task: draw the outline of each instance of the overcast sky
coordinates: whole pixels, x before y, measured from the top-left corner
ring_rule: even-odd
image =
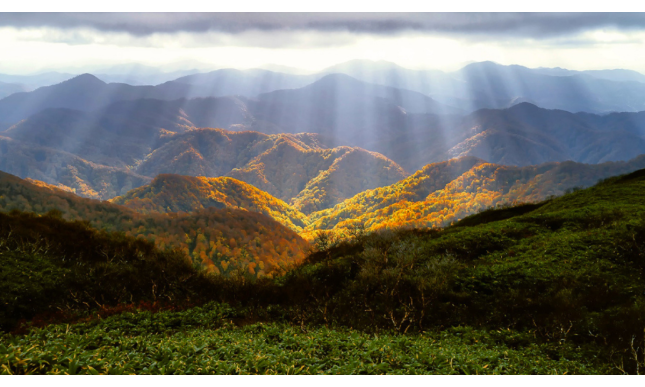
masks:
[[[118,64],[135,62],[154,66],[219,68],[224,67],[249,68],[271,63],[314,71],[340,62],[356,59],[388,60],[410,68],[454,69],[468,62],[490,60],[505,64],[519,64],[531,67],[562,67],[579,70],[592,69],[625,68],[645,72],[645,14],[636,13],[390,13],[79,13],[0,13],[0,73],[26,73],[51,69],[75,72]]]

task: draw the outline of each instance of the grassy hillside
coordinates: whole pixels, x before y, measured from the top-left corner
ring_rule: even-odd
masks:
[[[45,313],[64,315],[76,311],[100,308],[105,305],[116,305],[122,302],[156,301],[165,302],[194,302],[203,297],[200,288],[209,286],[206,277],[195,268],[189,258],[178,251],[160,251],[151,242],[126,236],[121,233],[110,233],[93,229],[84,221],[67,222],[56,213],[41,216],[25,213],[15,212],[11,214],[0,213],[0,260],[2,264],[0,275],[0,329],[13,328],[19,320],[32,318]]]
[[[209,178],[166,174],[158,176],[148,185],[130,191],[125,195],[109,200],[113,203],[119,204],[145,214],[175,212],[189,212],[212,207],[242,209],[267,215],[287,227],[297,232],[301,231],[307,223],[306,216],[286,203],[248,184],[229,177]]]
[[[301,303],[317,301],[306,317],[311,321],[332,321],[353,326],[387,327],[401,331],[417,330],[443,326],[466,325],[496,329],[503,327],[530,332],[545,342],[595,343],[605,347],[607,360],[613,351],[615,357],[615,367],[633,372],[643,364],[643,330],[645,326],[644,244],[645,238],[645,173],[641,170],[628,175],[610,179],[588,189],[581,190],[537,204],[484,211],[443,230],[413,230],[363,235],[353,241],[331,245],[322,237],[318,241],[323,250],[309,257],[306,264],[291,274],[290,283],[308,290],[308,295],[301,294]]]
[[[229,321],[237,312],[226,305],[211,304],[183,312],[129,313],[74,325],[55,325],[32,331],[24,336],[0,336],[0,374],[82,374],[91,375],[158,374],[217,374],[254,375],[342,374],[347,375],[418,374],[603,374],[613,372],[609,366],[595,363],[586,354],[576,354],[569,345],[555,345],[543,344],[519,347],[514,343],[532,337],[507,330],[493,333],[461,328],[410,336],[391,334],[370,335],[356,330],[319,327],[306,330],[280,323],[261,323],[238,327]],[[574,356],[555,358],[554,354],[565,354]]]

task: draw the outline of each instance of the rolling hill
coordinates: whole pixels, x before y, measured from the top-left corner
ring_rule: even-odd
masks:
[[[91,113],[67,109],[47,109],[1,132],[0,167],[6,172],[56,185],[60,184],[88,197],[106,199],[125,194],[123,187],[135,188],[146,183],[159,174],[168,173],[192,176],[218,177],[227,175],[251,184],[285,201],[295,200],[298,207],[308,211],[325,208],[366,189],[393,183],[406,176],[405,171],[395,163],[376,153],[349,147],[329,148],[330,141],[323,136],[312,134],[290,134],[268,135],[256,132],[243,132],[218,129],[195,129],[196,125],[220,124],[224,125],[249,120],[242,100],[231,97],[165,101],[147,99],[117,102],[102,110]],[[108,171],[124,176],[131,176],[129,183],[96,181],[97,175],[86,170]],[[366,175],[360,179],[347,180],[341,176],[346,173],[355,174],[360,170]],[[320,197],[312,198],[312,192],[321,192]]]
[[[140,175],[126,168],[111,167],[92,162],[70,153],[28,143],[0,136],[0,170],[18,176],[42,181],[74,192],[80,196],[97,199],[105,199],[124,194],[131,189],[150,182],[151,178]]]
[[[191,212],[212,207],[241,209],[261,213],[270,217],[296,232],[300,232],[307,224],[306,216],[286,203],[244,182],[228,177],[209,178],[201,177],[193,177],[168,174],[160,174],[150,184],[131,190],[126,195],[113,198],[110,202],[124,206],[141,213]]]
[[[0,101],[0,121],[28,116],[0,133],[0,170],[69,189],[87,197],[109,199],[146,184],[159,174],[213,177],[228,176],[255,186],[306,214],[324,210],[366,190],[391,185],[428,164],[463,157],[476,157],[490,163],[520,167],[569,160],[588,164],[629,160],[645,152],[645,114],[624,112],[601,115],[544,109],[523,101],[505,109],[481,109],[467,115],[438,114],[452,111],[437,101],[419,92],[364,82],[343,74],[328,74],[300,88],[307,76],[290,77],[260,70],[238,71],[223,70],[205,74],[195,74],[160,86],[135,86],[105,83],[88,74],[27,93],[18,93]],[[512,78],[529,91],[551,84],[539,77],[566,78],[558,88],[577,77],[590,78],[588,73],[554,77],[525,68],[479,62],[449,76],[479,91],[489,89],[484,97],[493,102],[498,94],[513,94],[515,89],[506,87]],[[188,89],[207,93],[209,85],[230,85],[231,89],[263,91],[282,86],[291,88],[266,92],[256,97],[173,98],[186,95]],[[404,76],[406,69],[384,63],[362,69],[359,62],[328,70]],[[594,82],[620,83],[596,76]],[[540,100],[531,95],[513,100]],[[256,89],[263,79],[267,88]],[[229,130],[195,128],[223,127]]]
[[[610,162],[594,165],[571,162],[549,163],[524,167],[515,167],[492,164],[473,157],[465,157],[428,165],[409,177],[395,184],[363,192],[329,209],[314,213],[309,216],[310,223],[303,235],[320,230],[333,230],[342,232],[349,227],[362,226],[368,231],[387,228],[408,227],[442,227],[486,208],[511,204],[538,202],[552,196],[561,195],[571,189],[590,186],[602,179],[644,168],[645,156],[640,156],[627,162]]]
[[[256,277],[271,276],[302,260],[310,245],[293,231],[265,215],[245,210],[230,208],[207,208],[189,213],[182,212],[141,214],[128,208],[107,202],[83,198],[50,185],[35,184],[6,173],[0,173],[0,211],[7,212],[15,210],[46,214],[52,210],[59,210],[63,219],[85,221],[97,229],[122,232],[126,235],[149,240],[161,249],[170,248],[179,250],[191,258],[193,262],[211,272],[228,274],[240,271]]]
[[[305,239],[313,239],[319,230],[332,230],[340,235],[357,226],[373,231],[386,228],[411,227],[443,227],[486,208],[521,203],[532,203],[563,194],[569,190],[593,185],[599,180],[645,167],[645,155],[626,162],[609,162],[595,165],[570,162],[555,162],[523,167],[514,167],[488,163],[475,157],[463,157],[428,165],[412,175],[393,184],[363,191],[330,207],[315,211],[303,210],[301,198],[307,198],[306,194],[295,198],[290,205],[262,191],[234,179],[222,178],[192,178],[174,175],[162,175],[151,184],[132,191],[112,201],[144,213],[175,211],[191,211],[209,207],[241,208],[266,214],[301,234]],[[314,204],[317,198],[325,198],[324,193],[315,191],[310,197]],[[343,176],[343,180],[357,180],[359,176]]]

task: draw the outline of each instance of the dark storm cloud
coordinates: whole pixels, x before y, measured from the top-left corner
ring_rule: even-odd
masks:
[[[0,26],[27,27],[51,27],[63,29],[87,27],[106,32],[123,32],[137,36],[146,36],[154,33],[199,32],[215,31],[235,34],[251,30],[276,31],[342,31],[378,34],[414,31],[453,35],[505,35],[511,37],[517,36],[541,39],[597,28],[612,27],[623,30],[645,29],[645,13],[639,13],[0,13]]]

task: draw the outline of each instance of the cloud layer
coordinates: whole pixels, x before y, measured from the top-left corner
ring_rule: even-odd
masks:
[[[0,13],[0,26],[20,28],[49,27],[63,29],[90,28],[105,32],[127,33],[136,36],[143,36],[159,33],[186,33],[220,32],[236,34],[252,31],[296,31],[345,32],[375,34],[390,34],[398,32],[413,31],[450,35],[506,36],[539,39],[571,34],[587,30],[607,28],[626,31],[645,30],[645,14],[641,13]]]

